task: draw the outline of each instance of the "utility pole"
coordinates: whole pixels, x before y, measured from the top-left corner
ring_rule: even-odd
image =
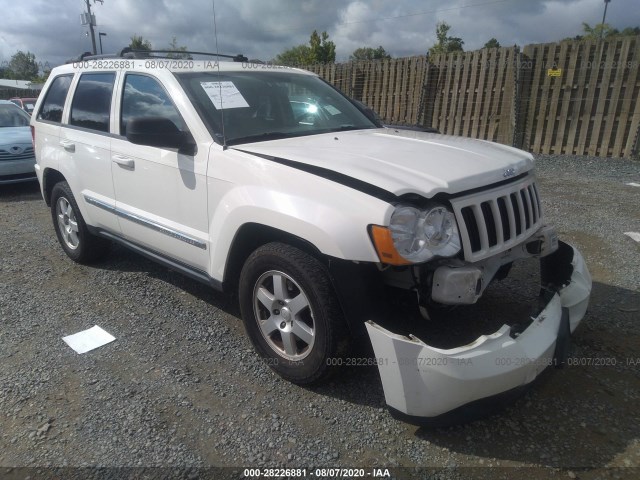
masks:
[[[605,5],[603,17],[600,38],[602,41],[604,34],[604,27],[606,16],[608,3],[612,2],[610,1],[612,0],[604,0],[604,3]]]
[[[97,54],[96,45],[95,34],[94,30],[95,22],[94,17],[91,12],[90,0],[85,0],[86,6],[87,6],[86,21],[88,23],[91,36],[92,44],[92,52],[95,56]],[[94,0],[94,4],[98,1],[102,4],[104,0],[98,0]]]

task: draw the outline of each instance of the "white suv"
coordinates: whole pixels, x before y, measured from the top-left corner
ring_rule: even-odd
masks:
[[[532,382],[546,366],[563,364],[570,335],[585,314],[592,284],[579,251],[559,241],[553,229],[545,224],[530,154],[500,144],[380,126],[363,108],[312,73],[291,68],[236,62],[139,57],[125,52],[114,58],[86,58],[54,69],[39,98],[32,119],[37,175],[61,245],[70,258],[83,264],[101,257],[112,240],[219,290],[237,292],[246,331],[260,356],[283,377],[300,385],[321,381],[340,364],[362,362],[346,356],[354,342],[373,346],[373,361],[378,367],[391,413],[415,424],[439,425],[469,417],[497,399],[514,396]],[[416,337],[391,333],[386,297],[398,287],[410,292],[425,317],[432,306],[474,304],[492,280],[506,275],[511,264],[527,257],[541,257],[544,305],[530,318],[506,318],[501,330],[454,349],[433,348]]]

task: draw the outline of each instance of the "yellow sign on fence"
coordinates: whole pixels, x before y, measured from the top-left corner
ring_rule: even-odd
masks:
[[[547,75],[550,77],[560,77],[562,74],[562,70],[560,69],[548,69],[547,71]]]

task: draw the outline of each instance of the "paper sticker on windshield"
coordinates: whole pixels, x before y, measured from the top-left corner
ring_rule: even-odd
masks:
[[[329,114],[333,116],[341,113],[340,110],[339,110],[335,107],[332,105],[328,104],[324,106],[324,108]]]
[[[220,82],[201,82],[201,85],[209,97],[216,109],[227,109],[248,107],[249,105],[232,81],[222,81]]]

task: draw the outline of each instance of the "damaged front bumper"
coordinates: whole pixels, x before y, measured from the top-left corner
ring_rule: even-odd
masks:
[[[548,301],[540,313],[524,328],[504,325],[495,333],[481,336],[470,344],[452,349],[433,348],[416,337],[395,334],[370,321],[365,323],[377,360],[386,401],[393,416],[413,424],[431,426],[442,426],[469,421],[489,413],[520,394],[549,366],[562,366],[567,354],[570,333],[576,328],[586,312],[591,289],[591,277],[580,253],[568,244],[561,242],[558,251],[541,260],[541,278]]]

